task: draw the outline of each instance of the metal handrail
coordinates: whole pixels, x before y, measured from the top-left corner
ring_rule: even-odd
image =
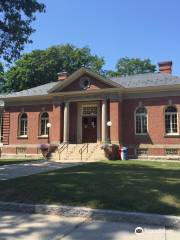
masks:
[[[83,152],[86,150],[88,154],[88,148],[89,144],[87,143],[85,143],[79,151],[80,156],[81,154],[81,159],[82,161]]]
[[[68,149],[68,145],[69,144],[65,143],[58,149],[59,159],[60,161],[61,157],[61,153],[66,149]]]

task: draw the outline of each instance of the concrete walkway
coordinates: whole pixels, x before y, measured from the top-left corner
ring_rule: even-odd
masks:
[[[15,178],[25,176],[31,175],[44,172],[52,171],[54,170],[66,168],[76,166],[84,163],[77,162],[75,163],[61,163],[46,161],[38,161],[34,162],[31,162],[15,164],[4,165],[0,166],[0,180],[6,180]]]
[[[0,240],[62,240],[103,240],[168,240],[180,240],[180,230],[169,230],[164,227],[157,227],[153,226],[141,225],[143,229],[143,233],[135,234],[135,228],[139,225],[137,224],[122,223],[116,222],[94,221],[90,221],[86,218],[67,218],[53,215],[29,214],[23,214],[8,212],[0,212]]]

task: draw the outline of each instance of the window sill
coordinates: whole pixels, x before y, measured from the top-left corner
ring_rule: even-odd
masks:
[[[164,137],[167,138],[180,138],[180,134],[165,134]]]
[[[41,135],[37,137],[40,139],[48,139],[48,135]]]
[[[135,136],[148,136],[148,134],[147,133],[143,134],[139,134],[135,133]]]
[[[16,137],[19,139],[28,139],[28,136],[20,136]]]

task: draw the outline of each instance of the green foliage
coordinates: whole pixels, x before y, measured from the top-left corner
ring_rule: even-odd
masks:
[[[35,30],[31,27],[31,23],[35,20],[35,12],[43,12],[45,9],[45,5],[40,3],[35,0],[0,0],[0,54],[6,61],[10,62],[15,59],[16,59],[20,56],[20,52],[24,49],[24,44],[33,42],[29,38],[34,31]]]
[[[0,93],[2,93],[2,89],[4,84],[4,79],[5,75],[3,65],[4,64],[0,63]]]
[[[106,74],[109,76],[113,76],[112,77],[116,76],[129,75],[139,74],[143,73],[154,72],[156,71],[156,66],[151,63],[150,59],[146,59],[142,60],[138,58],[131,58],[126,57],[119,59],[116,65],[116,71],[110,71]]]
[[[22,56],[22,58],[16,61],[14,65],[7,71],[6,75],[5,90],[8,91],[18,91],[26,89],[40,85],[50,82],[57,81],[57,72],[66,71],[69,75],[78,69],[83,66],[89,68],[95,72],[102,73],[102,67],[104,63],[104,59],[99,57],[96,55],[92,55],[88,47],[80,48],[76,48],[75,46],[68,44],[64,45],[60,45],[51,47],[45,50],[36,50]]]

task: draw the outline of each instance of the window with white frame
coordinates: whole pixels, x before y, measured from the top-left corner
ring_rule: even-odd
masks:
[[[178,128],[177,115],[177,111],[176,107],[172,106],[168,106],[165,110],[165,133],[168,134],[177,134],[178,132]]]
[[[49,121],[49,116],[47,112],[43,112],[42,114],[41,112],[40,119],[40,135],[43,136],[47,136],[48,134],[48,129],[47,124]]]
[[[24,137],[28,136],[27,135],[27,114],[25,113],[21,113],[19,117],[19,136]]]
[[[86,105],[88,106],[83,106],[82,111],[82,115],[85,116],[96,116],[97,114],[97,106],[93,105]]]
[[[135,133],[140,135],[144,135],[147,134],[147,112],[145,108],[143,107],[138,107],[140,108],[136,109],[135,116]]]

